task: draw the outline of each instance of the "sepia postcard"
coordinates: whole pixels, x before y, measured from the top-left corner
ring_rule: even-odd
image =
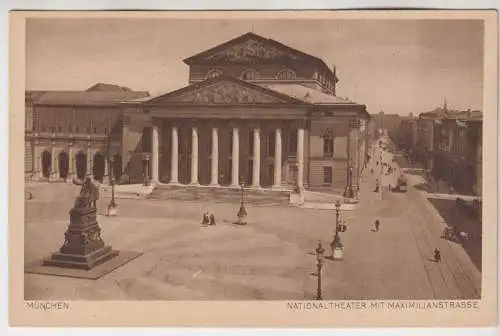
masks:
[[[9,282],[11,326],[180,326],[203,327],[471,327],[496,325],[497,310],[497,13],[493,11],[378,11],[357,11],[193,12],[17,11],[10,12]]]

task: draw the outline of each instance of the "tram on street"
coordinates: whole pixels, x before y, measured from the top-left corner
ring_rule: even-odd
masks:
[[[398,177],[397,182],[396,191],[402,192],[406,192],[407,190],[407,183],[408,185],[407,177],[402,174]]]

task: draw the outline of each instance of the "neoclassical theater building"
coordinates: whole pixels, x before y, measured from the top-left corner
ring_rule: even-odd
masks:
[[[188,84],[183,88],[154,97],[145,92],[137,92],[117,85],[98,84],[85,91],[31,91],[26,93],[26,127],[25,170],[27,179],[39,181],[70,181],[91,174],[97,180],[106,183],[112,173],[120,183],[140,183],[147,175],[156,186],[237,187],[243,183],[251,187],[284,190],[297,188],[342,193],[349,183],[356,187],[367,158],[367,122],[370,118],[365,106],[337,96],[336,89],[338,80],[335,67],[331,68],[322,60],[273,40],[250,32],[183,60],[189,68]]]

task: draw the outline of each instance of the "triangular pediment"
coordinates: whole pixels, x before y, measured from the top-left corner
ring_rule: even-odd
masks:
[[[180,89],[152,99],[145,104],[164,105],[186,104],[197,105],[256,105],[269,104],[273,105],[278,104],[304,104],[299,100],[277,92],[230,77],[221,77],[207,80],[203,82],[190,85]]]
[[[316,58],[287,46],[271,39],[268,39],[252,33],[248,33],[241,36],[202,52],[183,61],[188,64],[201,63],[209,63],[213,64],[224,63],[257,63],[262,61],[283,60],[283,59],[296,60],[307,58]]]

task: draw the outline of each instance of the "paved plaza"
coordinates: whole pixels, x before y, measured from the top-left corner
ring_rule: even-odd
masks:
[[[99,204],[99,220],[105,242],[120,250],[141,251],[143,255],[96,281],[25,273],[25,299],[80,300],[293,300],[314,299],[316,291],[316,258],[312,253],[320,240],[323,244],[327,255],[331,254],[329,244],[333,238],[335,218],[335,211],[286,207],[247,206],[249,216],[247,226],[234,225],[238,208],[236,204],[124,199],[117,200],[120,214],[116,217],[107,217],[102,214],[110,199],[100,199]],[[369,165],[361,185],[361,201],[355,211],[345,211],[342,215],[348,225],[348,230],[340,235],[345,249],[344,259],[340,261],[326,261],[324,271],[323,298],[328,300],[341,299],[428,299],[479,298],[481,274],[463,248],[456,244],[440,239],[440,233],[444,225],[421,192],[411,187],[407,193],[385,193],[382,199],[374,191],[376,174],[371,175]],[[35,198],[26,202],[25,262],[29,263],[49,255],[60,247],[69,219],[68,213],[79,190],[76,185],[62,184],[42,184],[28,187]],[[217,225],[206,227],[200,225],[202,214],[205,210],[215,215]],[[435,247],[442,249],[443,261],[438,264],[430,260]],[[382,221],[379,233],[372,231],[375,219]]]

